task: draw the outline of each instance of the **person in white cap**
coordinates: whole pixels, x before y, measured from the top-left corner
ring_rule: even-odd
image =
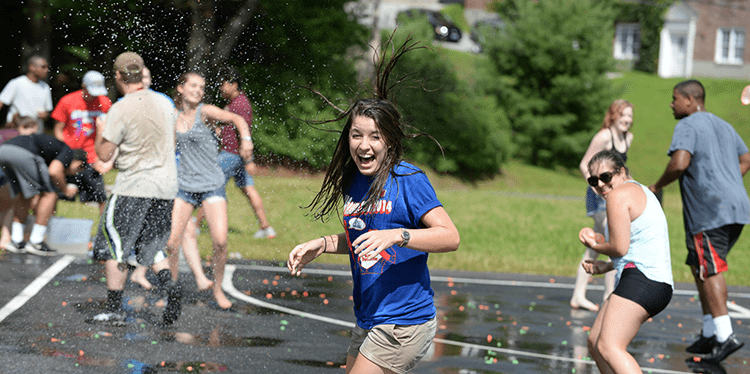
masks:
[[[44,129],[43,123],[49,116],[50,111],[53,109],[53,105],[50,86],[44,81],[47,77],[49,72],[49,65],[46,59],[37,55],[33,55],[28,59],[25,74],[11,80],[7,84],[0,93],[0,110],[5,106],[9,106],[6,122],[11,123],[15,114],[22,116],[32,117],[38,120],[40,126],[37,131],[40,135]]]
[[[102,175],[112,169],[114,160],[103,162],[97,158],[94,145],[96,137],[96,119],[106,113],[112,105],[111,101],[107,96],[104,76],[97,71],[87,71],[83,77],[81,89],[65,95],[58,103],[50,116],[55,120],[54,133],[56,138],[64,142],[72,149],[81,149],[87,153],[87,163],[80,173],[66,178],[68,183],[75,184],[79,190],[79,197],[81,202],[94,202],[98,204],[102,213],[106,200],[106,194]]]

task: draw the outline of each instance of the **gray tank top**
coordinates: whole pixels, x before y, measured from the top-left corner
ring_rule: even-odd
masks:
[[[202,104],[197,108],[193,126],[185,134],[177,131],[175,135],[177,150],[179,154],[177,169],[179,189],[188,192],[208,192],[218,189],[224,185],[224,174],[218,162],[219,146],[218,140],[211,129],[202,121],[201,116]]]

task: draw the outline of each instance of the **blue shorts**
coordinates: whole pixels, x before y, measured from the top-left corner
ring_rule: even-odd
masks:
[[[586,204],[587,216],[593,216],[597,212],[606,211],[606,200],[595,192],[592,187],[587,187],[586,198]]]
[[[254,178],[246,172],[242,158],[237,154],[226,151],[221,151],[218,158],[218,161],[225,175],[225,185],[230,178],[234,177],[235,185],[239,188],[243,188],[247,186],[254,186]]]
[[[190,192],[179,189],[176,197],[194,206],[201,206],[203,202],[211,202],[211,200],[218,200],[216,199],[226,200],[226,195],[224,185],[218,189],[212,191],[204,192]]]

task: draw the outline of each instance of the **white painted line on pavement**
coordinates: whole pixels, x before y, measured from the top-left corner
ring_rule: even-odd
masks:
[[[74,259],[74,257],[69,255],[65,255],[41,274],[17,295],[4,306],[0,310],[0,322],[2,321],[25,304],[28,300],[34,296],[50,281],[60,272],[68,266]]]
[[[232,281],[234,272],[237,268],[278,272],[285,268],[277,267],[250,265],[226,264],[225,271],[222,287],[227,293],[238,299],[254,305],[289,314],[347,327],[352,328],[356,325],[354,323],[314,314],[280,306],[257,299],[244,294],[235,288]],[[491,351],[511,355],[537,358],[554,361],[562,361],[578,363],[589,365],[595,365],[594,360],[587,360],[529,352],[511,349],[493,347],[444,339],[440,338],[436,338],[432,341],[443,344],[464,347],[472,349]],[[350,273],[345,271],[312,269],[305,269],[304,272],[308,273],[334,275],[350,275]],[[643,371],[649,373],[680,374],[685,374],[685,372],[643,367]]]

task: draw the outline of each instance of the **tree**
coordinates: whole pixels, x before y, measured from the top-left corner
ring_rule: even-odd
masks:
[[[453,64],[437,50],[424,48],[411,51],[402,56],[391,77],[392,82],[404,79],[396,97],[396,103],[401,109],[405,122],[435,139],[419,137],[406,142],[406,157],[427,165],[438,171],[453,174],[471,180],[496,175],[511,153],[510,136],[510,123],[494,97],[487,96],[457,78]],[[425,17],[411,21],[400,20],[401,25],[395,33],[392,43],[398,47],[410,35],[423,45],[431,46],[434,34]],[[434,140],[440,143],[445,150],[442,154]],[[386,40],[385,34],[381,39]]]
[[[488,42],[485,50],[496,68],[500,78],[493,81],[488,89],[495,95],[510,117],[517,156],[532,164],[550,167],[559,166],[575,168],[585,150],[594,128],[600,125],[604,112],[614,96],[605,74],[613,67],[611,48],[613,33],[614,14],[610,1],[584,0],[542,0],[538,1],[508,0],[496,4],[499,13],[506,23],[504,31]]]

